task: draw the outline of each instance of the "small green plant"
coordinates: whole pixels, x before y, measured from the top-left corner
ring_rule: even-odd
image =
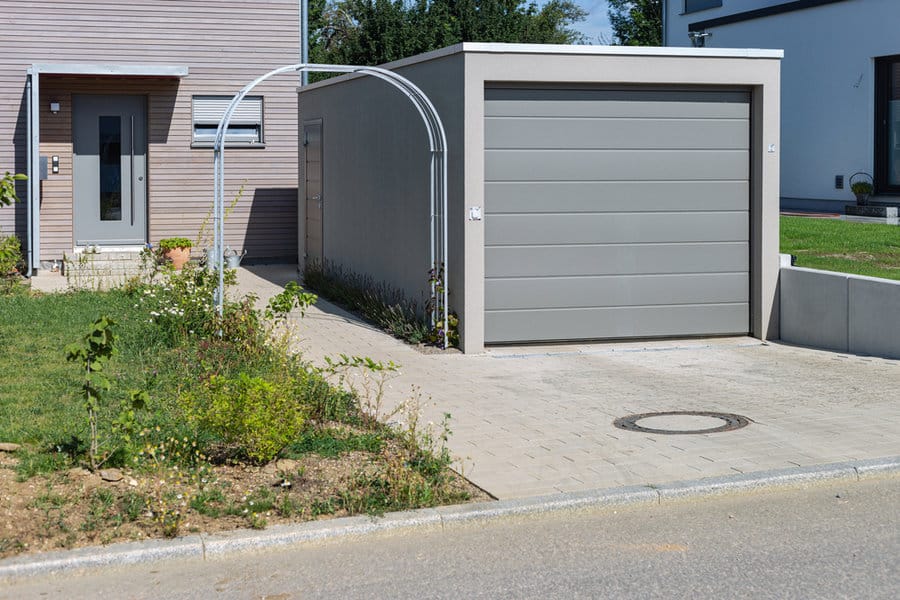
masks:
[[[347,388],[352,396],[356,398],[364,418],[371,424],[387,421],[404,409],[402,404],[388,410],[384,410],[384,392],[389,381],[397,375],[399,367],[391,361],[386,363],[374,360],[369,357],[351,356],[341,354],[335,359],[325,357],[326,366],[322,372],[326,377],[332,377],[337,388]]]
[[[199,228],[195,245],[200,248],[204,248],[211,247],[213,243],[213,235],[210,231],[210,226],[214,216],[212,207],[210,207]],[[246,179],[241,185],[236,195],[225,209],[223,214],[224,220],[226,223],[244,193],[247,182]]]
[[[228,444],[236,444],[248,458],[259,463],[268,462],[300,433],[306,418],[304,408],[298,399],[302,397],[304,382],[298,375],[287,373],[279,378],[270,380],[242,373],[235,377],[213,375],[199,385],[196,389],[181,396],[181,403],[189,419],[203,430],[207,431]]]
[[[96,320],[81,342],[68,345],[65,349],[67,361],[78,363],[85,372],[81,388],[85,408],[88,414],[89,437],[88,456],[88,466],[93,471],[99,469],[112,455],[115,449],[108,449],[102,452],[99,432],[98,419],[103,393],[111,389],[111,381],[107,372],[110,360],[116,353],[115,344],[117,337],[113,330],[116,322],[104,315]],[[147,398],[146,392],[136,391],[131,393],[128,400],[122,403],[119,415],[112,421],[113,428],[118,430],[125,441],[129,441],[135,426],[135,410],[144,408]]]
[[[174,237],[170,238],[164,238],[159,241],[158,247],[161,252],[167,252],[176,249],[190,248],[193,246],[193,242],[189,239],[184,237]]]
[[[301,316],[304,316],[306,309],[317,301],[318,297],[314,294],[306,292],[296,281],[289,281],[285,287],[285,290],[271,298],[265,310],[264,314],[266,318],[277,322],[285,320],[288,314],[295,309],[299,309]]]
[[[103,392],[109,390],[111,386],[110,380],[106,373],[106,367],[115,353],[115,344],[116,336],[113,329],[115,322],[106,316],[102,316],[93,323],[91,328],[80,344],[71,344],[65,348],[67,361],[78,362],[85,371],[82,387],[85,408],[88,413],[90,444],[88,450],[89,465],[92,471],[98,469],[102,463],[99,453],[99,439],[97,417]]]
[[[20,201],[15,189],[15,182],[27,180],[27,176],[23,174],[12,174],[7,171],[1,179],[0,177],[0,206],[7,206]]]
[[[867,181],[860,181],[854,182],[851,186],[851,191],[855,194],[871,194],[873,190],[873,187],[871,183]]]

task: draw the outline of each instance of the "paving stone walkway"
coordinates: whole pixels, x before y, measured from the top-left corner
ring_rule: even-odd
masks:
[[[761,470],[900,455],[900,361],[833,353],[758,341],[749,337],[493,348],[481,355],[427,354],[394,339],[331,304],[322,300],[297,322],[299,337],[296,343],[307,358],[321,365],[325,356],[358,355],[401,364],[399,375],[391,381],[385,399],[392,404],[409,398],[417,388],[426,397],[425,418],[438,422],[444,412],[452,414],[450,446],[467,478],[500,499],[639,484],[655,484]],[[754,421],[748,427],[726,433],[694,435],[659,435],[619,430],[612,425],[614,419],[631,414],[673,410],[717,411],[744,415]],[[267,298],[296,276],[294,268],[281,266],[239,271],[239,288]]]

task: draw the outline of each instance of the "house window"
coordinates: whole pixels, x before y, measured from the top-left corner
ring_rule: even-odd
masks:
[[[722,0],[684,0],[684,14],[691,13],[713,8],[717,8],[722,6]]]
[[[900,55],[885,57],[875,59],[875,98],[876,102],[875,113],[875,142],[876,146],[874,175],[876,192],[885,194],[900,195]]]
[[[234,112],[225,137],[226,147],[260,147],[264,146],[263,125],[263,96],[246,96]],[[192,116],[193,130],[192,147],[212,147],[214,143],[218,124],[233,97],[229,96],[193,96],[192,101]]]

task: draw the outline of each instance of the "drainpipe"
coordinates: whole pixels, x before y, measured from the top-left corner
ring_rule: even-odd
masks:
[[[305,64],[309,63],[309,36],[308,0],[300,0],[300,63]],[[302,70],[300,76],[300,85],[304,86],[308,84],[308,71]]]
[[[33,103],[32,98],[33,89],[32,85],[33,73],[29,72],[26,78],[27,125],[27,141],[26,145],[27,157],[27,164],[26,173],[28,177],[27,182],[27,199],[26,203],[27,217],[27,236],[28,240],[27,251],[27,271],[24,277],[31,278],[33,271],[33,262],[32,258],[33,254],[32,212],[31,207],[33,194],[34,176],[33,178],[32,133],[33,122],[32,107]]]

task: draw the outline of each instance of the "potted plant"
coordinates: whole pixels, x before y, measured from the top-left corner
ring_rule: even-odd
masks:
[[[850,187],[853,194],[855,195],[858,205],[862,206],[866,205],[868,200],[874,189],[872,177],[866,173],[860,172],[851,176],[850,183]]]
[[[171,262],[175,270],[180,270],[189,261],[191,248],[193,244],[188,238],[180,237],[174,237],[172,238],[165,238],[160,240],[158,247],[160,254]]]

